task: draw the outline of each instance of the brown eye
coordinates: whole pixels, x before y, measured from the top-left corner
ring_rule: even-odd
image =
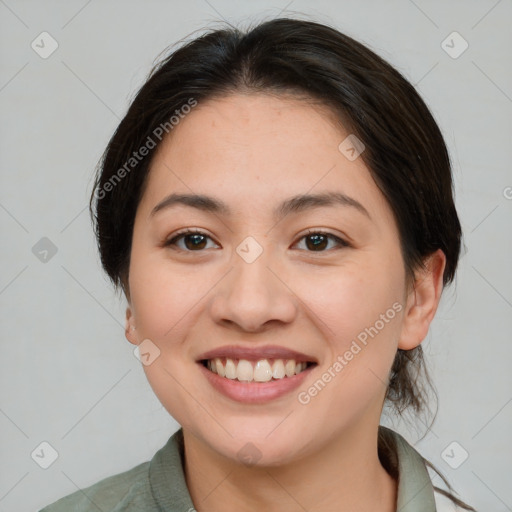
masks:
[[[198,234],[192,234],[190,235],[185,235],[183,238],[186,248],[192,250],[199,249],[203,249],[206,245],[206,237],[202,235]]]
[[[300,239],[305,241],[306,250],[314,252],[325,252],[325,250],[329,245],[330,242],[334,241],[334,246],[348,247],[350,245],[340,238],[334,235],[329,233],[319,232],[311,232]],[[332,245],[329,248],[333,248]]]
[[[183,233],[179,234],[171,239],[165,243],[165,246],[175,246],[179,249],[190,252],[199,251],[207,248],[208,240],[212,240],[209,236],[202,232],[198,231],[188,231]],[[180,244],[181,241],[184,244]]]
[[[314,234],[306,236],[306,245],[308,249],[316,251],[325,249],[328,243],[328,237],[324,235],[320,234]]]

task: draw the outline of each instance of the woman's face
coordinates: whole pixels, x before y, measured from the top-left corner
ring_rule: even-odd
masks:
[[[326,112],[296,99],[239,94],[198,104],[175,128],[160,147],[152,163],[148,184],[136,214],[129,274],[130,303],[127,312],[127,338],[139,345],[147,378],[163,406],[192,436],[209,448],[229,458],[270,465],[293,460],[324,448],[344,433],[352,435],[361,428],[375,428],[380,418],[389,373],[403,327],[406,295],[405,274],[397,229],[391,210],[356,151],[350,150],[350,139],[330,122]],[[204,360],[214,358],[218,374],[207,368]],[[175,238],[188,229],[201,233]]]

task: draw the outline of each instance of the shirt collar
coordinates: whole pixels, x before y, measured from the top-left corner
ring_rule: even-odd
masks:
[[[149,472],[149,483],[154,501],[153,510],[161,512],[191,512],[195,510],[190,494],[187,487],[184,472],[184,454],[183,431],[181,428],[170,437],[165,446],[156,453],[150,463]],[[379,426],[379,431],[393,440],[395,445],[399,469],[399,474],[397,496],[397,512],[436,512],[433,487],[423,459],[419,453],[399,434],[383,426]]]
[[[436,512],[436,508],[434,496],[434,489],[423,458],[401,435],[388,428],[379,425],[379,430],[382,435],[390,437],[394,442],[398,463],[398,469],[397,512]]]
[[[186,484],[184,469],[184,453],[183,430],[181,428],[171,436],[165,446],[156,453],[150,463],[149,472],[149,482],[154,501],[157,506],[156,510],[164,512],[186,512],[195,510],[191,497]]]

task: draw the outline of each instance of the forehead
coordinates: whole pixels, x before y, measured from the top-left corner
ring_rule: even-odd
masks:
[[[284,196],[331,191],[338,191],[353,197],[378,216],[389,209],[361,157],[350,161],[338,147],[350,134],[341,127],[327,107],[309,103],[301,99],[260,94],[235,94],[200,103],[180,120],[160,146],[152,162],[148,184],[143,201],[149,209],[170,192],[211,194],[227,198],[227,202],[243,204],[251,203],[251,207],[270,207]]]
[[[184,158],[188,155],[196,160],[202,155],[197,151],[191,151],[191,144],[197,150],[197,144],[201,142],[203,159],[207,159],[213,155],[220,157],[224,161],[231,159],[249,159],[256,163],[284,161],[304,161],[304,165],[319,157],[321,153],[330,153],[337,150],[338,144],[346,134],[335,123],[335,119],[326,106],[291,97],[279,97],[262,94],[233,94],[228,96],[214,99],[198,104],[180,123],[162,145],[162,149],[171,147],[176,156]]]

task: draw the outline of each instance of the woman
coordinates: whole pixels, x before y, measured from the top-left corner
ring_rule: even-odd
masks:
[[[443,288],[454,279],[460,247],[461,228],[453,200],[450,162],[443,138],[424,101],[399,73],[365,46],[325,25],[290,19],[275,19],[243,33],[234,30],[215,30],[186,44],[158,64],[134,100],[107,147],[100,166],[91,202],[102,264],[115,285],[122,289],[127,299],[126,338],[136,346],[147,377],[158,399],[182,427],[151,460],[46,506],[45,512],[76,510],[129,511],[331,510],[434,511],[438,494],[445,494],[462,509],[473,510],[448,492],[434,489],[426,468],[431,465],[400,435],[378,424],[385,403],[420,414],[427,400],[416,378],[422,367],[421,343],[436,312]]]

